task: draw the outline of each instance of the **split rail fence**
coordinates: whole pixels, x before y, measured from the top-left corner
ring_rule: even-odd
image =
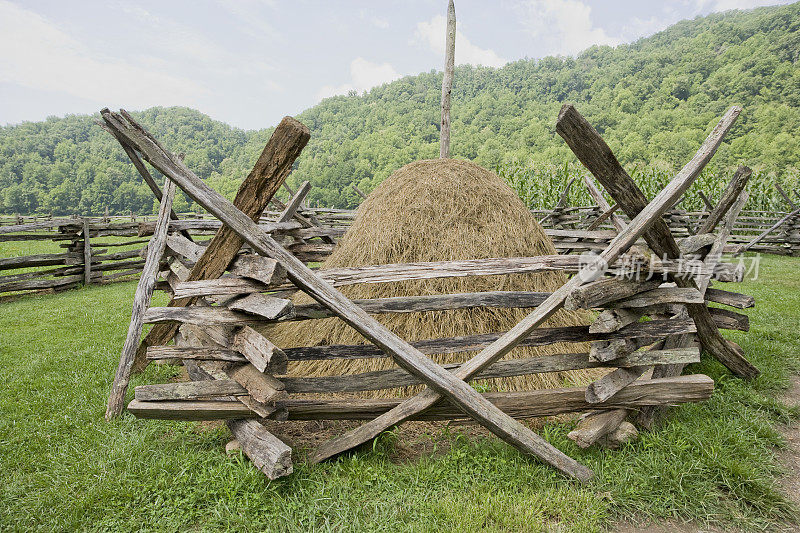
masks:
[[[313,271],[301,260],[304,253],[317,253],[305,239],[333,240],[337,235],[294,216],[257,224],[308,139],[308,128],[288,117],[279,125],[232,204],[205,184],[126,113],[101,112],[105,126],[139,162],[145,160],[167,177],[133,306],[132,319],[109,398],[106,416],[109,420],[122,412],[131,372],[157,360],[183,364],[192,381],[138,386],[127,409],[137,417],[182,420],[225,420],[245,454],[272,480],[292,472],[292,450],[262,425],[261,420],[349,419],[364,424],[319,446],[309,461],[320,462],[370,441],[384,431],[407,420],[473,420],[522,451],[579,480],[588,480],[593,472],[540,437],[518,419],[587,411],[570,437],[582,448],[618,434],[628,418],[647,428],[663,407],[709,399],[715,382],[703,374],[681,375],[684,365],[700,360],[701,349],[722,362],[736,376],[750,379],[759,374],[736,344],[721,337],[720,329],[748,330],[748,317],[733,310],[754,305],[749,296],[709,287],[713,279],[737,280],[736,269],[721,267],[720,258],[748,194],[744,189],[751,172],[743,166],[694,234],[678,239],[661,217],[679,200],[714,153],[741,110],[731,107],[685,168],[650,202],[618,163],[598,134],[572,106],[564,105],[556,129],[629,218],[606,215],[616,230],[595,256],[566,255],[365,266]],[[454,276],[483,276],[559,270],[572,277],[553,293],[497,292],[430,295],[350,301],[335,288],[343,285]],[[478,307],[530,308],[530,314],[507,332],[405,342],[373,318],[374,314]],[[285,321],[313,320],[338,316],[373,344],[308,347],[279,349],[264,334],[264,326]],[[480,394],[467,383],[472,379],[514,376],[581,368],[607,368],[609,372],[585,387]],[[286,375],[287,367],[294,361],[391,357],[399,368],[360,374],[320,377]],[[217,218],[214,236],[205,247],[186,238],[187,221],[170,221],[171,204],[176,185]],[[516,346],[547,345],[556,342],[590,343],[589,352],[502,360]],[[539,328],[559,308],[597,310],[596,320],[588,326]],[[346,396],[351,393],[400,387],[422,383],[428,388],[411,398],[373,399]],[[438,366],[427,354],[477,352],[463,364]],[[172,300],[166,308],[149,306],[154,289],[166,290]],[[296,306],[289,297],[302,290],[317,302]],[[575,249],[583,245],[583,235],[571,235]],[[140,343],[143,324],[154,325]],[[726,306],[709,308],[708,301]]]

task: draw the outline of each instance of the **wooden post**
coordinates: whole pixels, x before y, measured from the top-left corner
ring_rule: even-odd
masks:
[[[83,220],[84,254],[84,284],[88,286],[91,282],[91,253],[90,234],[88,221],[85,217]]]
[[[442,86],[441,111],[440,152],[440,158],[445,159],[450,157],[450,127],[451,123],[450,119],[451,97],[454,69],[455,42],[456,32],[456,18],[454,4],[453,0],[450,0],[448,5],[447,20],[446,48],[445,53],[445,63]]]
[[[304,181],[300,187],[287,204],[285,208],[276,221],[277,222],[287,222],[293,218],[305,197],[310,190],[311,186],[309,181]]]
[[[121,413],[124,403],[124,399],[130,378],[131,371],[142,330],[144,313],[149,305],[154,288],[160,261],[165,248],[172,201],[176,190],[173,182],[167,179],[154,233],[149,243],[146,261],[135,294],[131,319],[126,339],[109,397],[105,416],[106,420],[110,420]]]
[[[351,184],[352,187],[355,191],[362,199],[366,199],[367,197],[367,195],[362,191],[354,184]]]

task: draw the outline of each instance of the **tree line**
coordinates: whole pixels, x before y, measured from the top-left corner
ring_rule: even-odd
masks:
[[[577,56],[514,61],[501,68],[461,66],[456,69],[452,101],[452,156],[471,160],[499,172],[534,205],[551,203],[553,186],[542,187],[544,179],[566,179],[562,167],[578,168],[571,152],[555,133],[554,123],[562,102],[572,102],[602,134],[622,162],[642,179],[665,180],[688,160],[721,114],[733,103],[746,109],[716,156],[707,181],[713,190],[738,163],[756,168],[763,184],[778,181],[794,188],[800,166],[800,4],[744,11],[735,11],[684,21],[648,38],[617,47],[593,46]],[[397,168],[414,160],[438,157],[441,72],[432,71],[392,82],[363,93],[328,98],[296,117],[310,127],[312,136],[289,179],[292,185],[308,179],[313,185],[309,198],[311,204],[333,207],[354,207],[360,200],[349,184],[369,192]],[[154,212],[153,195],[133,169],[117,142],[93,123],[94,116],[73,115],[0,128],[0,213],[101,214],[107,206],[111,214]],[[153,108],[132,114],[173,152],[185,152],[188,167],[229,198],[233,196],[273,129],[249,131],[234,128],[189,108]],[[751,196],[753,205],[774,206],[779,202],[771,187],[762,186]],[[189,198],[178,195],[175,208],[180,211],[199,209]]]

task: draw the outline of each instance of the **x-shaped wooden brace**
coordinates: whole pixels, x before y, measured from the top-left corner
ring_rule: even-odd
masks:
[[[649,204],[631,216],[632,220],[597,258],[594,262],[556,291],[523,320],[493,343],[452,373],[460,379],[467,380],[509,352],[543,322],[559,309],[568,295],[576,288],[600,275],[604,269],[630,247],[656,222],[664,223],[661,217],[686,191],[719,146],[741,111],[737,106],[729,110],[710,134],[694,158]],[[323,444],[310,458],[315,462],[322,461],[377,437],[381,432],[432,406],[441,397],[433,390],[427,389],[374,420]]]
[[[299,287],[391,356],[403,368],[416,376],[487,428],[525,453],[537,456],[566,474],[584,481],[592,476],[592,471],[556,449],[529,429],[500,410],[466,383],[426,357],[420,352],[394,334],[323,280],[268,235],[253,221],[196,176],[176,157],[164,149],[142,128],[130,119],[104,110],[103,117],[107,124],[122,135],[128,143],[136,147],[148,162],[174,182],[199,204],[203,206],[239,235],[261,254],[273,258],[283,265],[290,279]]]
[[[397,364],[426,383],[429,388],[372,421],[323,445],[311,459],[316,462],[350,449],[375,437],[386,429],[403,421],[434,404],[444,396],[478,422],[525,453],[534,455],[568,475],[586,481],[593,475],[590,470],[556,449],[529,429],[497,408],[466,383],[474,375],[506,354],[562,306],[566,297],[576,288],[599,277],[625,251],[684,194],[718,146],[740,111],[737,107],[728,112],[700,149],[708,156],[690,162],[699,168],[684,169],[652,202],[645,207],[599,256],[550,296],[532,313],[469,361],[452,373],[436,364],[373,318],[328,284],[260,229],[254,222],[196,176],[176,157],[164,149],[142,128],[131,119],[104,110],[103,117],[107,124],[118,132],[156,168],[179,186],[191,197],[244,239],[257,251],[280,262],[286,269],[289,277],[296,285],[334,313],[393,358]]]

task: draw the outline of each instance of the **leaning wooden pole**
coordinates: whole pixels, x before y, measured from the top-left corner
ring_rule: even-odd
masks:
[[[165,248],[172,204],[176,188],[174,183],[167,178],[165,185],[154,234],[149,243],[146,261],[135,293],[131,320],[119,363],[109,397],[105,417],[107,421],[121,414],[134,360],[141,336],[144,314],[149,305],[155,285],[160,260]]]
[[[451,97],[454,69],[455,42],[456,32],[456,20],[454,4],[453,0],[450,0],[448,5],[446,43],[445,56],[445,65],[442,86],[441,109],[440,152],[440,158],[445,159],[450,157],[450,119]]]

